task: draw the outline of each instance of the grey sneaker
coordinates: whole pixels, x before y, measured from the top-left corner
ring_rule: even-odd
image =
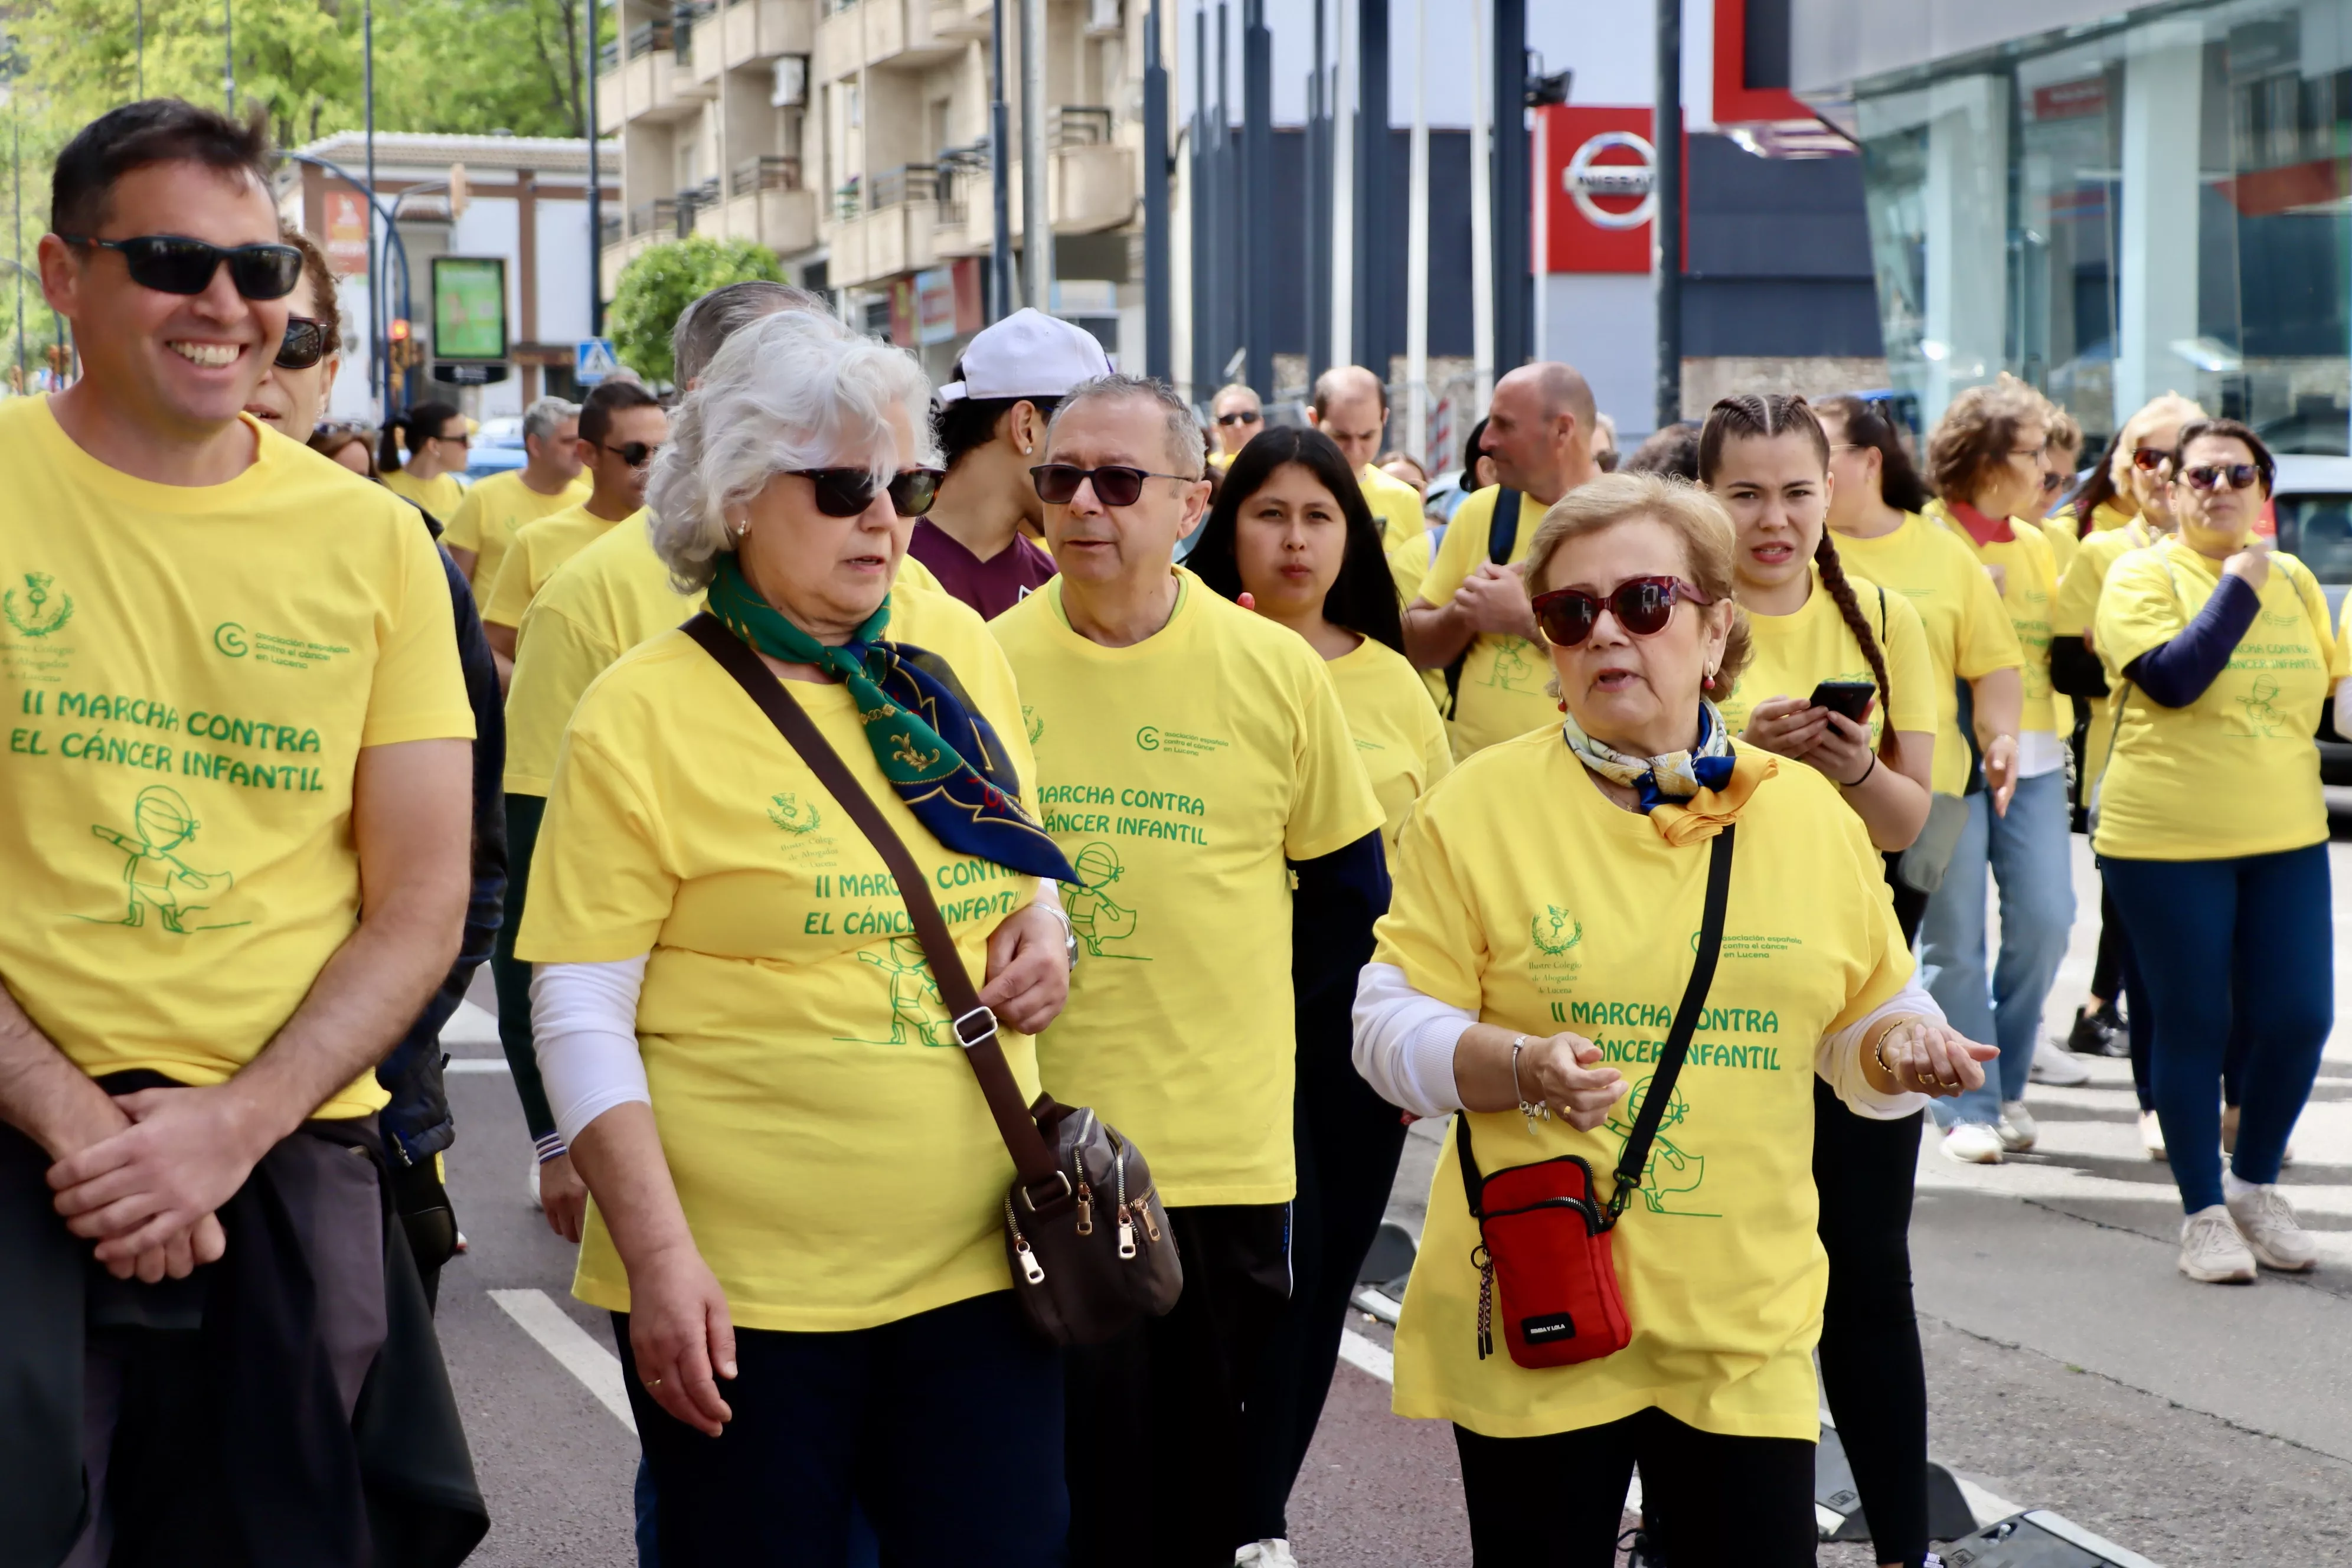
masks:
[[[2285,1272],[2307,1271],[2316,1266],[2316,1247],[2275,1184],[2258,1185],[2226,1200],[2225,1208],[2252,1255],[2264,1267]]]
[[[2010,1152],[2022,1152],[2032,1150],[2038,1141],[2038,1126],[2022,1100],[2003,1101],[1996,1128],[2003,1151]]]
[[[2232,1223],[2231,1212],[2225,1205],[2210,1205],[2185,1218],[2178,1268],[2191,1279],[2211,1283],[2252,1283],[2257,1279],[2256,1260]]]

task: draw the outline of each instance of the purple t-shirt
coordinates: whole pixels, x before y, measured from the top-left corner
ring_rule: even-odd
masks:
[[[1010,545],[987,561],[981,560],[952,535],[925,518],[917,520],[908,548],[909,553],[932,572],[950,593],[988,620],[1008,609],[1056,575],[1053,557],[1025,536],[1016,533]]]

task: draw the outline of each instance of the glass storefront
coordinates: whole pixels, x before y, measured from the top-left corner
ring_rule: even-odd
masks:
[[[2281,451],[2347,454],[2352,395],[2352,0],[2252,0],[2152,8],[1854,88],[1889,371],[1930,423],[1957,392],[2009,370],[2071,410],[2097,442],[2148,397],[2174,389],[2258,426]]]

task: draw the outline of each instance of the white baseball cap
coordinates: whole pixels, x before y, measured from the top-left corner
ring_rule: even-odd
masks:
[[[937,395],[943,405],[969,399],[1061,397],[1081,382],[1113,373],[1114,366],[1098,341],[1084,329],[1032,308],[1024,308],[976,333],[956,364],[957,378],[940,388]]]

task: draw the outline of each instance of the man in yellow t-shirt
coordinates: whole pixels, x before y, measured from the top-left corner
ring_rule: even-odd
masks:
[[[45,1562],[98,1552],[114,1518],[105,1457],[127,1445],[188,1458],[186,1408],[216,1419],[223,1380],[248,1378],[239,1432],[268,1450],[322,1441],[352,1465],[347,1423],[370,1370],[441,1384],[444,1369],[387,1348],[383,1194],[370,1148],[385,1096],[373,1071],[441,983],[457,951],[468,898],[472,719],[457,650],[449,586],[429,536],[407,504],[241,414],[278,352],[301,259],[281,245],[265,132],[184,101],[156,100],[116,109],[79,132],[60,154],[39,266],[51,305],[71,321],[84,376],[68,390],[0,408],[0,457],[12,480],[0,510],[0,662],[9,742],[0,756],[0,1273],[15,1311],[0,1349],[0,1415],[16,1447],[9,1542]],[[226,1504],[316,1519],[364,1507],[356,1483],[271,1472],[267,1503],[246,1459],[227,1457],[217,1473]],[[247,1260],[238,1279],[296,1276],[318,1287],[263,1302],[186,1280],[226,1251]],[[184,268],[140,237],[180,236],[220,249]],[[114,1399],[134,1363],[150,1398]],[[267,1333],[236,1321],[275,1308]],[[86,1338],[84,1320],[124,1325]]]
[[[557,568],[587,544],[642,510],[652,459],[668,437],[667,416],[651,393],[635,382],[610,381],[598,385],[582,407],[576,447],[593,489],[586,500],[527,524],[518,531],[481,609],[486,632],[499,660],[501,679],[510,681],[519,629],[529,603]]]
[[[1210,454],[1209,461],[1221,470],[1228,467],[1245,444],[1265,429],[1262,404],[1256,392],[1247,385],[1233,384],[1220,389],[1212,400],[1211,410],[1216,449]]]
[[[1383,549],[1393,549],[1403,541],[1427,530],[1421,494],[1375,466],[1391,413],[1385,385],[1379,376],[1361,366],[1333,367],[1318,379],[1307,415],[1309,425],[1331,437],[1355,472],[1368,506],[1381,523]]]
[[[478,604],[496,582],[500,566],[518,530],[523,525],[586,500],[590,486],[578,452],[578,404],[551,396],[535,401],[523,416],[523,438],[528,458],[523,468],[488,476],[471,486],[445,524],[444,545],[474,589]]]
[[[1177,1539],[1182,1561],[1225,1562],[1244,1541],[1241,1392],[1286,1303],[1293,1163],[1294,972],[1308,992],[1353,984],[1386,890],[1381,809],[1319,656],[1296,634],[1238,607],[1172,565],[1174,545],[1200,522],[1208,492],[1190,409],[1160,383],[1116,375],[1079,385],[1063,402],[1047,434],[1045,532],[1060,572],[1055,581],[990,624],[1018,679],[1041,782],[1031,802],[1082,879],[1066,900],[1079,949],[1067,1009],[1037,1044],[1042,1082],[1061,1101],[1089,1106],[1144,1151],[1185,1261],[1185,1291],[1171,1314],[1070,1359],[1069,1474],[1073,1490],[1100,1497],[1150,1472],[1157,1494],[1187,1500],[1153,1527]],[[1070,1546],[1075,1563],[1124,1561],[1134,1542],[1110,1539],[1108,1519],[1080,1513]],[[1181,1414],[1149,1391],[1187,1389]]]
[[[1546,690],[1552,674],[1517,566],[1549,506],[1599,472],[1591,454],[1597,413],[1590,388],[1579,372],[1563,363],[1540,363],[1514,370],[1496,384],[1482,443],[1496,463],[1500,483],[1475,492],[1460,504],[1403,622],[1407,657],[1420,668],[1446,670],[1456,693],[1450,715],[1457,760],[1532,729],[1559,723],[1558,700]],[[1495,550],[1497,503],[1513,509],[1511,542],[1506,552]]]

